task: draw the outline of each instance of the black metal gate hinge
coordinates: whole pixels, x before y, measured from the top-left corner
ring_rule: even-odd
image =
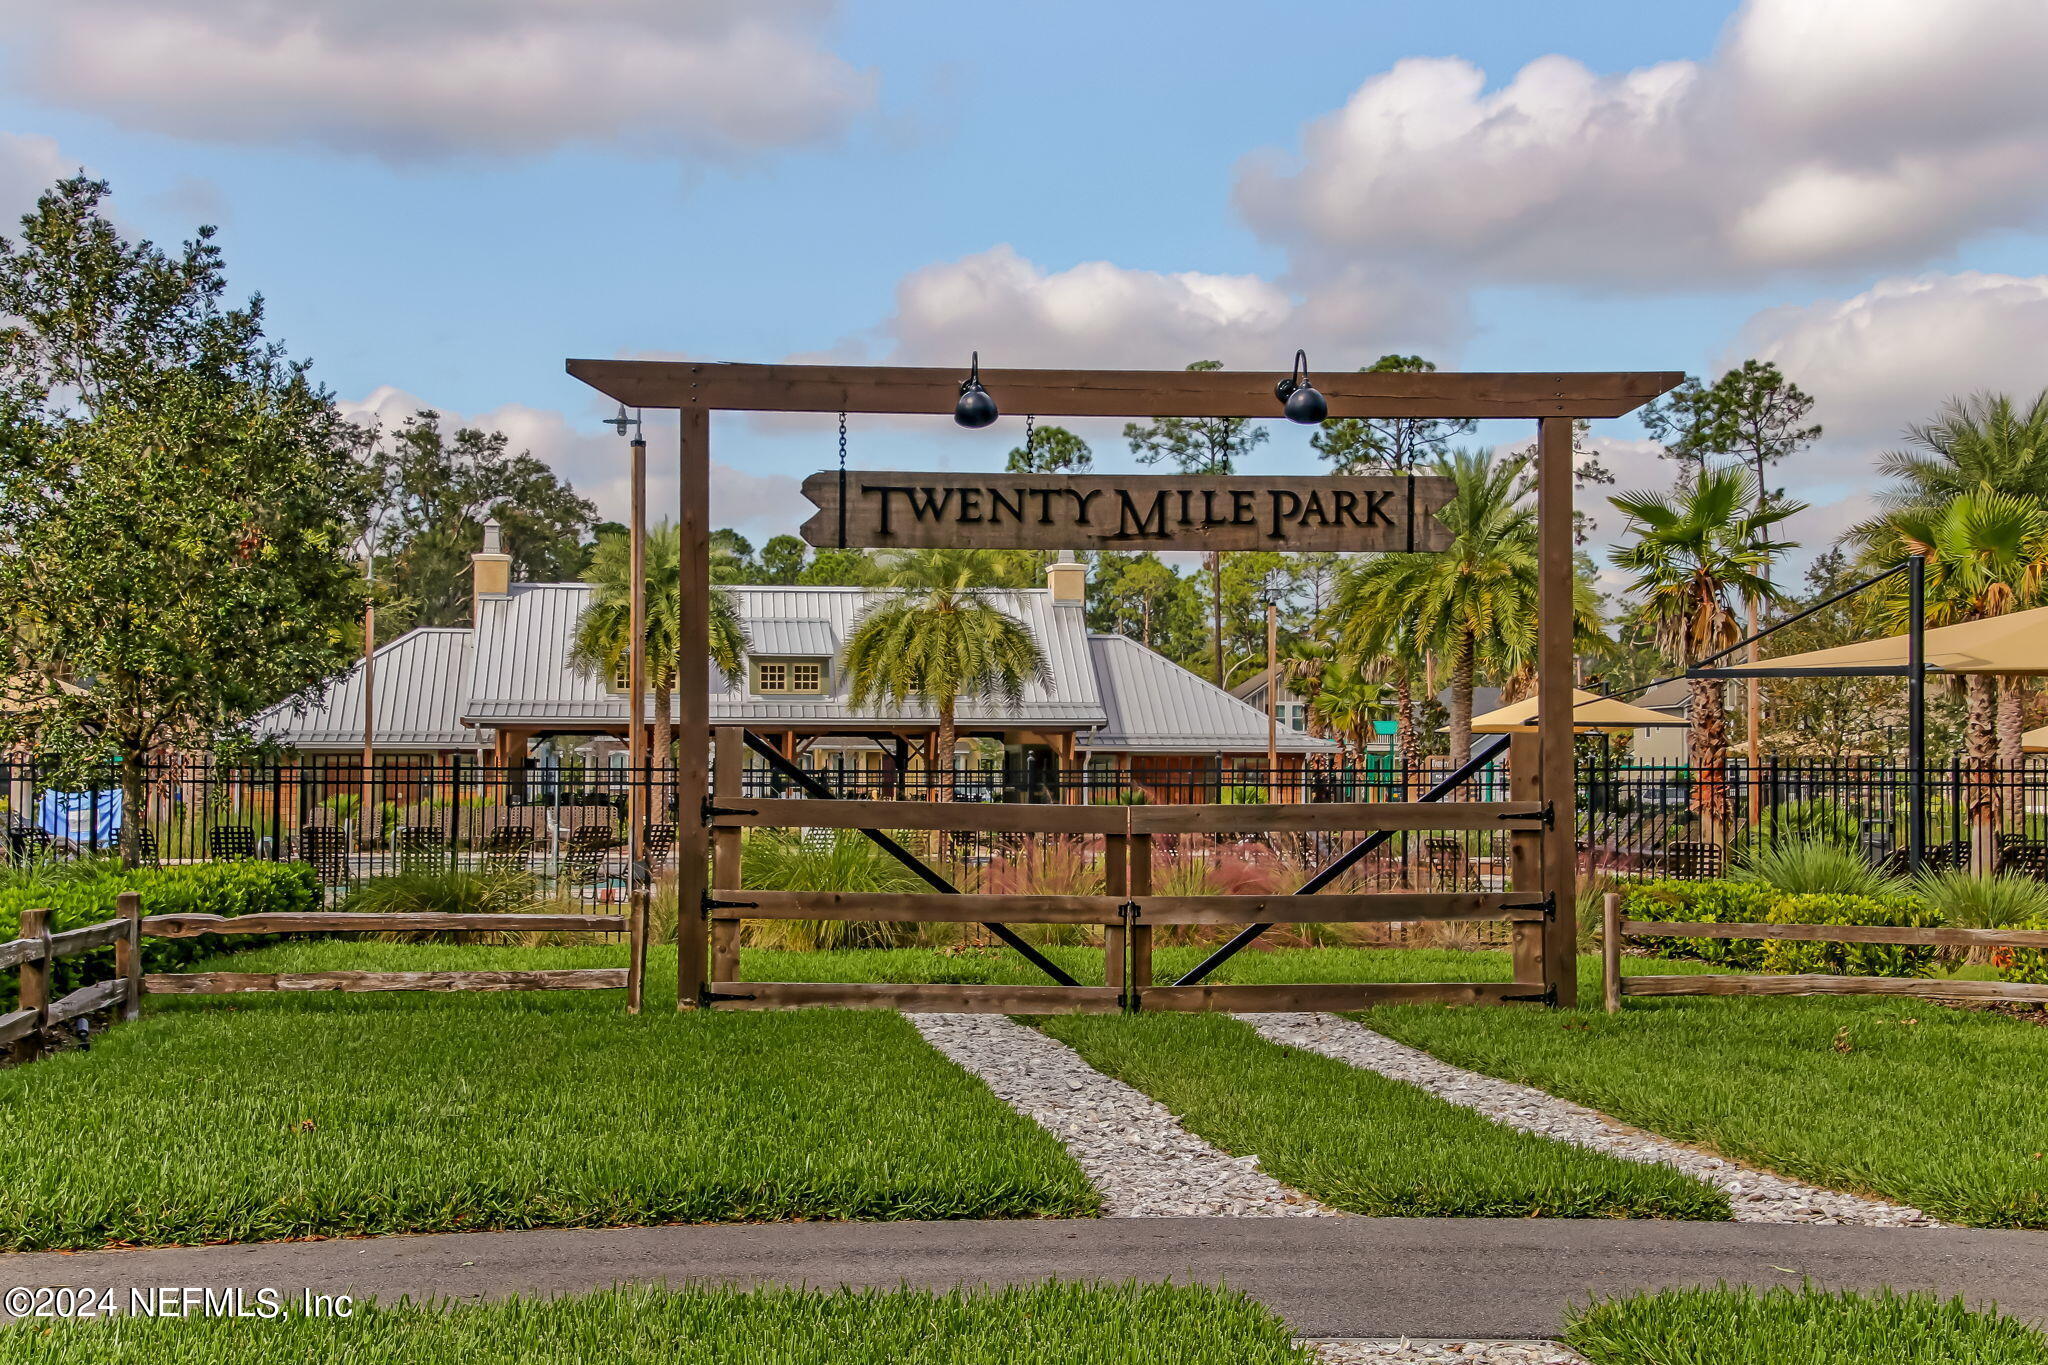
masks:
[[[705,990],[700,993],[700,1000],[705,1004],[711,1004],[721,1001],[749,1001],[756,1000],[757,996],[753,994],[731,993],[725,993]]]
[[[759,813],[758,808],[748,807],[726,807],[715,804],[714,799],[706,796],[702,804],[702,821],[709,825],[716,817],[729,815],[740,816],[753,816]]]
[[[1500,814],[1495,818],[1499,820],[1538,820],[1546,829],[1554,826],[1555,818],[1555,809],[1553,803],[1546,801],[1538,812],[1508,812]]]
[[[1554,920],[1556,916],[1556,900],[1555,893],[1547,892],[1539,900],[1504,903],[1501,908],[1507,910],[1541,910],[1545,920]]]
[[[1555,986],[1547,986],[1541,993],[1528,995],[1512,995],[1500,997],[1505,1002],[1530,1002],[1539,1003],[1546,1006],[1555,1006],[1557,1002],[1557,992]]]
[[[702,906],[707,913],[715,910],[728,908],[749,909],[758,908],[759,902],[717,899],[707,892],[702,895]]]

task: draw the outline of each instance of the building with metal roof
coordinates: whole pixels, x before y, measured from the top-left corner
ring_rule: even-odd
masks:
[[[587,583],[513,583],[493,576],[480,561],[471,628],[415,629],[375,653],[373,742],[378,752],[471,754],[513,767],[525,762],[535,744],[623,737],[627,716],[621,686],[570,661],[575,625],[594,591]],[[1080,565],[1064,563],[1054,567],[1045,588],[990,593],[989,599],[1030,629],[1048,658],[1049,680],[1029,685],[1014,708],[990,698],[963,699],[955,719],[963,741],[1000,742],[1008,766],[1133,770],[1171,758],[1210,764],[1256,758],[1262,765],[1268,742],[1266,715],[1133,640],[1087,631]],[[839,664],[841,650],[863,613],[888,594],[863,587],[728,586],[750,641],[742,677],[727,680],[710,666],[712,723],[742,725],[779,743],[786,754],[858,769],[904,768],[935,727],[935,716],[924,706],[852,705]],[[363,668],[360,664],[328,687],[272,709],[258,720],[259,733],[299,752],[359,752],[363,747]],[[1336,746],[1284,726],[1277,744],[1286,766]]]

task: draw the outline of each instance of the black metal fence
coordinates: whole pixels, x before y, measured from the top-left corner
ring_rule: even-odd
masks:
[[[188,760],[152,765],[139,814],[145,859],[161,863],[257,858],[309,861],[339,891],[389,873],[435,867],[525,872],[577,897],[611,899],[625,883],[625,817],[633,789],[645,788],[649,849],[659,870],[673,846],[680,807],[671,774],[602,766],[496,768],[461,759],[392,757],[365,771],[358,759],[320,757],[249,764]],[[1895,861],[1905,843],[1911,772],[1888,762],[1773,762],[1752,773],[1736,763],[1721,777],[1731,814],[1720,846],[1709,844],[1695,808],[1700,778],[1685,766],[1624,766],[1595,761],[1578,769],[1577,840],[1588,868],[1647,875],[1710,876],[1746,849],[1814,839],[1857,850],[1873,862]],[[1271,772],[1241,763],[1182,763],[1019,776],[996,766],[933,776],[805,767],[835,795],[884,799],[1175,804],[1401,800],[1427,789],[1442,767],[1408,775],[1389,769],[1317,764]],[[1934,862],[1963,865],[1969,843],[1986,828],[1999,843],[1998,862],[2025,870],[2048,869],[2048,762],[2038,760],[1979,774],[1957,761],[1927,774],[1928,837]],[[114,772],[82,786],[30,761],[0,762],[9,854],[14,861],[110,853],[133,812],[122,811]],[[1314,838],[1175,838],[1161,842],[1171,863],[1188,863],[1188,877],[1235,878],[1248,890],[1275,891],[1351,841],[1342,832]],[[1490,884],[1505,875],[1504,838],[1445,831],[1406,835],[1361,869],[1359,884]],[[990,836],[924,839],[925,853],[965,884],[1025,876],[1039,885],[1064,875],[1044,865],[1074,852]],[[747,771],[746,794],[755,800],[798,794],[789,780],[757,765]],[[1505,799],[1507,775],[1497,767],[1471,784],[1471,799]]]

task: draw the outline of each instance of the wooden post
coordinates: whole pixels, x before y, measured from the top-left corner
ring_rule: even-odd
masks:
[[[123,1022],[139,1019],[142,989],[141,914],[141,899],[138,893],[124,892],[118,895],[117,904],[124,923],[122,936],[115,944],[117,974],[124,984],[119,1016]]]
[[[1130,894],[1129,867],[1130,841],[1128,835],[1112,833],[1104,836],[1104,890],[1107,895],[1123,897]],[[1126,986],[1129,951],[1129,939],[1124,922],[1104,926],[1105,986],[1121,989]]]
[[[1603,965],[1603,995],[1606,1013],[1618,1013],[1621,1007],[1620,970],[1621,948],[1622,898],[1619,893],[1609,892],[1603,897],[1603,924],[1602,943]]]
[[[631,483],[629,541],[629,642],[626,698],[629,779],[627,808],[628,912],[629,954],[626,1009],[633,1015],[642,1012],[648,912],[652,892],[651,869],[644,880],[641,874],[646,862],[646,829],[651,818],[650,787],[652,770],[649,760],[645,709],[647,620],[645,570],[646,499],[646,441],[637,431],[631,445]]]
[[[714,737],[713,799],[720,806],[732,806],[743,794],[745,748],[742,731],[736,727],[718,727]],[[738,918],[713,914],[709,920],[710,944],[710,981],[728,982],[740,979],[739,955],[741,922]],[[721,828],[712,832],[711,847],[712,868],[711,885],[715,892],[736,890],[742,886],[742,829]]]
[[[1129,949],[1130,965],[1128,981],[1134,1000],[1142,1002],[1142,992],[1153,985],[1152,961],[1153,926],[1134,919],[1131,924]],[[1149,832],[1132,835],[1129,842],[1129,893],[1134,899],[1150,896],[1152,892],[1153,837]]]
[[[41,1054],[44,1046],[43,1030],[46,1023],[52,965],[49,920],[52,912],[48,909],[24,909],[19,916],[19,937],[26,939],[41,939],[42,955],[34,960],[21,963],[18,969],[18,1009],[36,1011],[35,1027],[15,1043],[15,1060],[24,1063],[32,1061]]]
[[[1516,828],[1509,836],[1509,890],[1527,893],[1529,900],[1539,899],[1546,890],[1542,873],[1543,833],[1539,828]],[[1549,980],[1544,970],[1546,926],[1540,922],[1513,922],[1510,929],[1514,980],[1539,990]],[[1532,732],[1511,734],[1509,752],[1509,800],[1518,801],[1541,799],[1540,738]]]
[[[1539,618],[1537,663],[1541,798],[1551,805],[1551,821],[1544,834],[1543,885],[1555,908],[1544,952],[1544,983],[1557,1007],[1574,1007],[1577,999],[1576,866],[1576,797],[1573,749],[1572,692],[1575,680],[1572,600],[1574,584],[1572,532],[1573,422],[1570,417],[1539,418],[1538,449]]]
[[[678,931],[678,1009],[698,1008],[707,983],[708,927],[704,915],[710,832],[702,810],[709,786],[709,670],[710,638],[708,409],[693,406],[680,409],[679,468],[679,584],[677,657],[684,662],[678,678],[679,717],[676,786],[678,808],[677,861]]]

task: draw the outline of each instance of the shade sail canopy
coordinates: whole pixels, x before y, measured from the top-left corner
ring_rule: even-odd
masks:
[[[1601,698],[1583,690],[1573,689],[1573,729],[1578,732],[1633,729],[1647,727],[1684,727],[1685,720],[1613,699]],[[1534,730],[1538,701],[1534,697],[1496,709],[1473,719],[1471,728],[1474,733],[1520,733]]]
[[[2021,736],[2022,751],[2027,752],[2048,752],[2048,725],[2026,732]]]
[[[1925,659],[1930,670],[1951,673],[2048,675],[2048,608],[2040,608],[1926,630],[1924,637]],[[1716,665],[1714,674],[1765,674],[1785,668],[1902,668],[1908,664],[1908,636],[1901,635],[1749,663]]]

